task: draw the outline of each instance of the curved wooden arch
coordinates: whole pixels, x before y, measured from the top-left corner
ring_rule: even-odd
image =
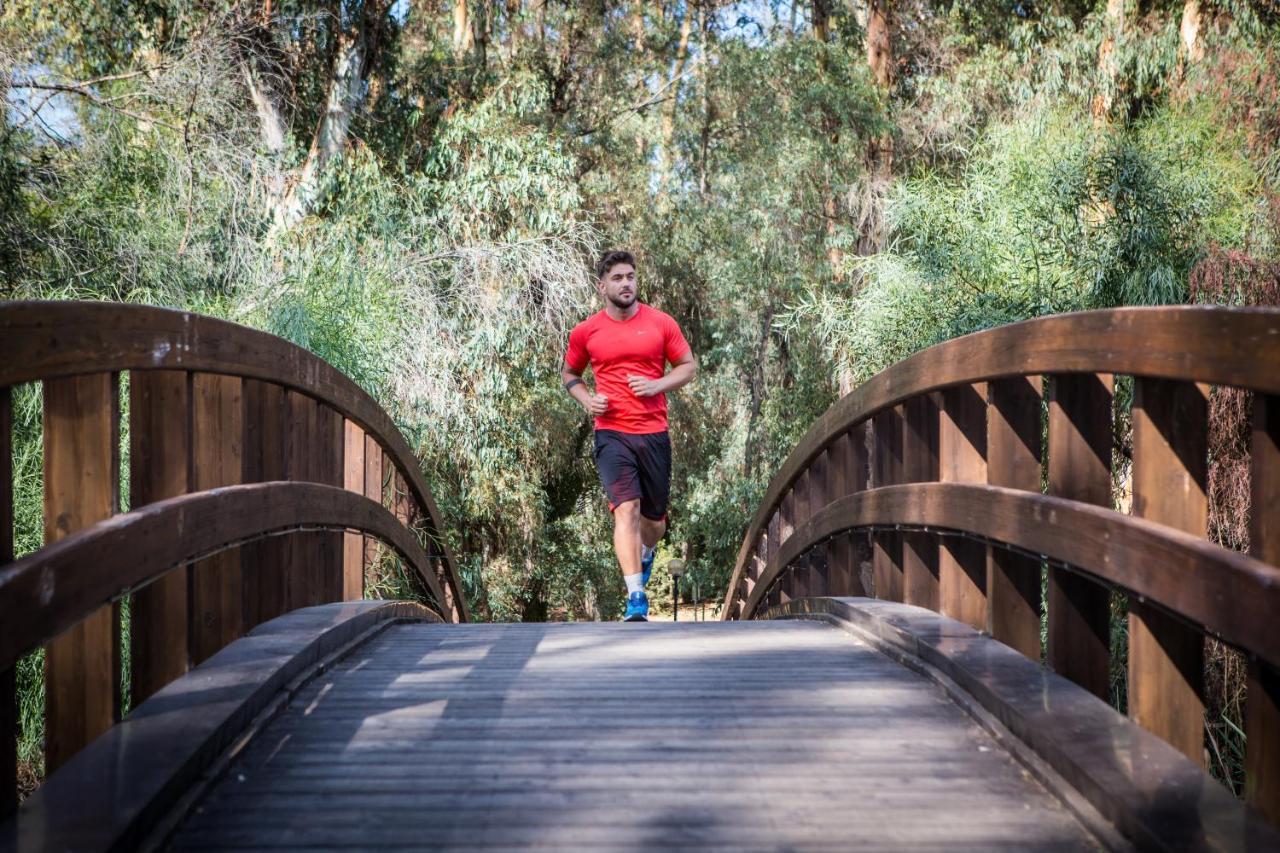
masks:
[[[165,574],[174,567],[265,536],[297,529],[355,530],[375,536],[395,549],[422,578],[439,606],[444,606],[443,591],[429,565],[429,559],[410,530],[380,504],[354,492],[322,484],[289,481],[230,486],[171,498],[98,522],[0,570],[0,672],[72,626],[104,604]]]
[[[1201,306],[1174,306],[1087,311],[1033,319],[967,335],[935,345],[885,369],[830,406],[812,425],[773,476],[740,546],[721,616],[730,619],[735,595],[755,543],[788,490],[836,438],[885,409],[921,395],[949,387],[1004,378],[1063,373],[1112,373],[1241,387],[1263,393],[1280,394],[1280,310],[1269,308],[1232,308]]]
[[[1178,530],[1104,508],[1031,492],[991,486],[931,482],[883,487],[843,497],[822,508],[792,533],[767,565],[747,601],[742,618],[750,618],[784,569],[810,548],[841,533],[862,528],[902,526],[965,533],[1030,552],[1090,574],[1159,605],[1221,637],[1225,641],[1272,662],[1280,661],[1280,632],[1268,629],[1280,609],[1280,569]]]
[[[323,359],[278,336],[219,319],[173,309],[105,302],[63,301],[16,301],[0,304],[0,388],[22,383],[91,373],[136,370],[187,370],[267,381],[313,397],[351,420],[378,442],[393,459],[418,505],[426,511],[435,534],[444,530],[440,514],[416,458],[391,418],[366,391]],[[453,595],[464,621],[471,619],[454,556],[443,537],[437,536]]]

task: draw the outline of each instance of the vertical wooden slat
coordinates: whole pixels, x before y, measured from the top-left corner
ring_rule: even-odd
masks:
[[[322,404],[318,404],[316,410],[316,436],[314,449],[314,482],[342,488],[344,481],[343,453],[344,449],[344,421],[341,414]],[[330,603],[343,600],[343,556],[344,534],[336,531],[319,531],[310,534],[315,537],[318,558],[315,568],[318,603]]]
[[[1112,410],[1113,378],[1109,375],[1063,374],[1050,377],[1048,483],[1051,495],[1107,507],[1111,506]],[[1066,569],[1050,568],[1048,590],[1048,637],[1047,660],[1051,668],[1105,700],[1109,697],[1109,594],[1106,588]]]
[[[256,380],[245,380],[243,384],[244,406],[243,481],[247,483],[287,480],[288,445],[286,392],[282,386]],[[242,574],[245,584],[246,630],[287,612],[286,564],[289,552],[288,538],[276,536],[246,544],[241,550]]]
[[[135,508],[190,492],[191,442],[191,377],[186,371],[133,371],[130,377],[130,506]],[[187,671],[189,664],[189,587],[187,566],[177,568],[132,595],[130,615],[131,702],[138,704]]]
[[[796,528],[807,523],[810,519],[813,511],[813,471],[812,467],[800,475],[793,487],[794,503],[794,517],[793,522]],[[801,555],[793,565],[793,570],[789,572],[784,581],[792,597],[797,598],[808,595],[812,561],[811,549]]]
[[[293,391],[287,391],[287,404],[289,446],[288,465],[288,477],[290,481],[315,482],[319,468],[318,431],[318,405],[312,397]],[[318,534],[311,532],[296,532],[288,535],[285,571],[286,599],[289,610],[320,604],[322,600],[321,572],[322,542]]]
[[[878,413],[873,420],[875,454],[872,463],[872,479],[874,488],[899,483],[902,476],[903,428],[903,410],[900,406]],[[873,535],[873,571],[874,595],[878,598],[891,601],[903,601],[903,547],[901,533],[880,530]]]
[[[14,812],[17,805],[16,769],[17,762],[18,714],[15,669],[0,669],[0,822]],[[0,567],[14,560],[13,532],[14,526],[12,449],[12,421],[11,390],[7,388],[0,388]]]
[[[944,391],[939,436],[939,479],[943,482],[986,484],[987,480],[987,390],[985,382],[949,388]],[[980,630],[989,630],[987,591],[987,545],[964,537],[944,537],[939,555],[939,582],[942,613]]]
[[[192,376],[192,455],[191,488],[196,492],[239,483],[243,473],[244,405],[242,380],[238,377],[197,373]],[[245,632],[245,594],[239,549],[232,549],[202,560],[192,566],[190,578],[191,598],[190,652],[193,665],[200,663]]]
[[[867,437],[870,424],[864,423],[838,438],[833,444],[830,465],[831,475],[831,499],[835,500],[866,489],[868,480],[867,459]],[[827,550],[829,570],[829,594],[838,596],[865,595],[860,574],[860,549],[870,549],[869,538],[865,532],[855,532],[834,537]]]
[[[1133,514],[1203,537],[1207,532],[1207,439],[1208,417],[1207,389],[1196,384],[1138,377],[1134,381],[1133,428]],[[1169,742],[1195,762],[1204,764],[1204,638],[1202,632],[1131,596],[1129,619],[1128,703],[1129,715],[1138,723]]]
[[[939,394],[925,394],[906,401],[902,453],[902,483],[936,482],[939,472]],[[938,611],[940,606],[939,563],[939,540],[934,534],[922,532],[905,532],[902,536],[903,598],[905,603]]]
[[[1245,793],[1247,801],[1262,812],[1271,822],[1280,824],[1280,673],[1274,663],[1255,659],[1250,661],[1246,700],[1246,720]],[[1256,395],[1253,402],[1254,410],[1251,455],[1252,459],[1250,533],[1250,548],[1253,556],[1273,566],[1280,566],[1280,396]]]
[[[382,449],[373,437],[365,435],[365,455],[364,496],[372,500],[381,503],[383,499]],[[363,563],[366,570],[376,561],[379,544],[375,537],[366,536],[364,543],[364,556]]]
[[[1041,381],[1039,377],[994,380],[989,387],[987,450],[988,484],[1040,493],[1041,488],[1042,424]],[[988,583],[992,636],[1034,660],[1041,659],[1041,585],[1039,561],[1001,548],[989,548]]]
[[[830,501],[831,488],[830,477],[830,449],[823,451],[815,460],[810,470],[809,489],[809,514],[810,518],[827,506]],[[814,548],[808,564],[809,577],[806,586],[807,594],[811,596],[824,596],[828,594],[828,551],[827,544],[823,543]]]
[[[778,512],[779,526],[779,545],[785,542],[793,534],[795,526],[795,492],[792,488],[785,494],[780,503]]]
[[[118,385],[116,375],[101,373],[44,382],[44,542],[50,545],[81,529],[112,515],[118,507]],[[119,712],[119,607],[106,605],[49,644],[46,656],[46,772],[51,772],[112,725]]]
[[[365,479],[365,456],[366,436],[359,426],[348,420],[344,420],[344,488],[363,495]],[[361,533],[345,532],[344,537],[342,579],[342,600],[360,600],[363,596],[364,537]]]

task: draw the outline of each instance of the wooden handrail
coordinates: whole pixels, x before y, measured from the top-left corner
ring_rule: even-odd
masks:
[[[425,511],[445,563],[453,600],[465,621],[471,618],[453,553],[441,535],[442,519],[416,458],[393,421],[368,393],[324,360],[283,338],[233,323],[193,313],[157,307],[104,302],[64,301],[16,301],[0,304],[0,388],[27,382],[95,373],[134,370],[183,370],[261,380],[303,393],[334,409],[376,439],[395,463],[416,503]]]
[[[305,482],[270,482],[217,488],[170,498],[99,522],[0,569],[0,671],[10,667],[23,655],[49,642],[98,608],[157,579],[184,563],[275,534],[299,530],[355,530],[375,536],[392,547],[420,574],[439,603],[444,594],[430,570],[428,557],[412,534],[386,508],[364,496],[337,487]]]
[[[1088,573],[1128,592],[1155,601],[1220,638],[1270,662],[1280,662],[1280,632],[1256,630],[1280,614],[1280,569],[1172,528],[1096,506],[1015,489],[955,483],[914,483],[873,489],[836,499],[799,524],[761,574],[746,607],[753,612],[785,569],[808,550],[841,533],[869,528],[919,529],[937,533],[969,534],[1072,567],[1088,567]]]

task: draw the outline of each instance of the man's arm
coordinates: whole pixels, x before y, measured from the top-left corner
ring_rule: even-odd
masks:
[[[608,408],[607,396],[593,393],[584,382],[580,373],[575,371],[567,363],[562,366],[562,380],[567,391],[588,413],[594,416],[602,415]]]
[[[693,353],[689,350],[672,364],[672,369],[659,379],[648,379],[632,375],[628,377],[628,382],[633,392],[638,397],[649,397],[675,390],[689,383],[695,378],[697,366]]]

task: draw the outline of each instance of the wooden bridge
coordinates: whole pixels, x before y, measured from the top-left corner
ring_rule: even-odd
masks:
[[[832,406],[810,429],[772,480],[745,534],[719,624],[473,625],[428,485],[404,437],[371,398],[329,365],[281,339],[218,320],[160,309],[110,304],[14,302],[0,305],[0,728],[0,849],[581,847],[783,849],[1280,849],[1280,531],[1280,311],[1212,308],[1127,309],[1042,318],[946,342],[893,366]],[[1208,403],[1215,386],[1252,391],[1250,555],[1207,541]],[[1245,803],[1205,772],[1205,639],[1242,651],[1248,662]],[[13,561],[13,389],[41,385],[45,548]],[[15,665],[43,646],[46,660],[46,779],[17,805]],[[383,548],[396,552],[426,603],[363,600],[366,569]],[[1112,605],[1128,603],[1127,658],[1112,660]],[[121,609],[127,600],[130,713],[122,715]],[[127,429],[129,511],[120,511],[122,425]],[[1105,701],[1116,674],[1126,680],[1128,717]],[[1132,418],[1131,445],[1118,446],[1116,418]],[[1117,486],[1130,488],[1131,512],[1114,510]]]

